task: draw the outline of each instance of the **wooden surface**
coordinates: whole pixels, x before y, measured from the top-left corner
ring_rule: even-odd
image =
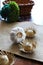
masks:
[[[29,60],[17,57],[16,56],[16,60],[14,64],[15,65],[43,65],[43,63],[37,62],[38,61]]]
[[[14,54],[19,55],[23,57],[24,56],[24,57],[28,57],[28,59],[33,59],[37,61],[37,60],[42,62],[43,64],[43,49],[42,51],[43,47],[43,30],[42,32],[43,26],[39,26],[34,24],[31,22],[26,22],[28,21],[24,22],[18,22],[10,24],[5,23],[1,21],[0,24],[0,49],[3,50],[10,52]],[[16,50],[13,48],[16,48],[13,43],[11,42],[10,37],[10,32],[13,27],[17,27],[15,26],[20,26],[24,28],[28,27],[29,26],[33,26],[31,27],[35,26],[35,29],[36,27],[38,31],[37,32],[38,35],[36,36],[36,40],[38,40],[38,44],[37,42],[38,47],[37,47],[34,55],[29,57],[29,54],[28,56],[26,55],[27,56],[24,55],[19,53],[17,49]],[[28,62],[29,61],[29,64],[31,62],[31,65],[32,65],[33,62],[31,61],[24,59],[24,60],[18,57],[17,59],[16,57],[15,65],[18,63],[22,63],[22,61],[25,65],[25,60],[27,64]],[[40,47],[40,48],[39,49],[39,47]]]

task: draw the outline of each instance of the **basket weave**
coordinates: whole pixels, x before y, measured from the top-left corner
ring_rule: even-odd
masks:
[[[34,5],[34,1],[30,0],[6,0],[3,2],[4,4],[7,3],[9,1],[16,1],[18,4],[20,8],[20,16],[25,16],[30,14],[33,6]]]

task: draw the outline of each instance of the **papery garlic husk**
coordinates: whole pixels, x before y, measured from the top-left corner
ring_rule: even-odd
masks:
[[[9,59],[7,55],[0,55],[0,65],[8,65],[9,61]]]
[[[22,51],[26,53],[30,53],[34,52],[34,51],[36,47],[36,42],[34,41],[30,41],[26,39],[27,40],[23,40],[25,41],[20,42],[19,47],[20,47],[20,51]]]
[[[31,38],[35,36],[36,32],[35,28],[28,28],[26,29],[25,30],[26,36]]]
[[[10,33],[10,38],[14,44],[15,42],[19,43],[24,40],[25,40],[26,36],[26,34],[23,28],[21,27],[16,27],[12,29]]]

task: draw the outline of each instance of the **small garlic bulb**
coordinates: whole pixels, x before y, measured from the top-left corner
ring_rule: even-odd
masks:
[[[31,53],[35,51],[36,45],[37,44],[36,41],[31,40],[27,39],[23,40],[25,41],[20,42],[19,47],[20,47],[20,51],[22,51],[26,53],[29,53],[27,52]]]
[[[22,47],[23,49],[24,47],[24,50],[29,52],[32,51],[33,48],[31,43],[29,42],[25,42],[27,43],[21,43]]]
[[[9,61],[8,57],[6,56],[8,55],[0,55],[0,65],[8,65]]]
[[[29,28],[28,30],[27,28],[25,32],[27,37],[34,37],[36,33],[35,29]]]
[[[21,27],[16,27],[12,29],[10,33],[10,37],[14,44],[15,42],[19,43],[24,40],[25,40],[26,36],[24,29]]]

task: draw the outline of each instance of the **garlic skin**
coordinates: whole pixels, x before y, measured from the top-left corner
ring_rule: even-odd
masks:
[[[29,42],[25,43],[21,43],[21,45],[24,50],[24,51],[31,52],[32,52],[33,48],[32,44]]]
[[[8,65],[9,61],[8,57],[6,56],[8,55],[0,55],[0,65]]]
[[[36,45],[36,41],[31,40],[27,39],[23,40],[25,41],[20,42],[19,47],[20,49],[19,50],[26,53],[33,53],[35,51]]]
[[[23,41],[24,39],[25,41],[26,35],[26,34],[23,28],[21,27],[16,27],[12,29],[10,33],[10,38],[14,44],[15,42],[19,43]]]
[[[25,32],[27,37],[31,37],[30,38],[35,36],[36,32],[36,30],[31,28],[28,29],[27,28]]]

